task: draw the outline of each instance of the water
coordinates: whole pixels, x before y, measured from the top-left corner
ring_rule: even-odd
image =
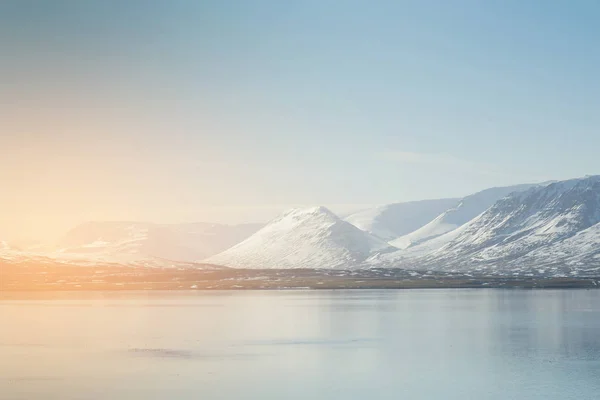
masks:
[[[529,291],[509,290],[390,290],[382,291],[193,292],[63,293],[44,298],[0,300],[0,399],[382,399],[600,399],[600,290]]]

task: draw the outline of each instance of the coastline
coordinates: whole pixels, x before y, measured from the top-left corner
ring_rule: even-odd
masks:
[[[196,268],[159,268],[102,266],[90,267],[59,265],[19,265],[5,264],[0,266],[0,297],[9,292],[76,291],[137,291],[160,290],[294,290],[301,289],[324,290],[349,289],[466,289],[489,288],[522,289],[600,289],[600,277],[525,276],[481,275],[466,273],[435,271],[415,271],[396,269],[354,270],[333,270],[313,269],[291,270],[258,270],[219,268],[202,269]]]

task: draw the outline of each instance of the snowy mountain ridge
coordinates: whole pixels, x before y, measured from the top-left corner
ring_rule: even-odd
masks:
[[[389,242],[394,246],[403,249],[414,246],[442,235],[455,229],[468,222],[485,211],[497,201],[514,192],[523,191],[537,185],[527,184],[513,186],[490,188],[465,197],[459,201],[457,205],[445,211],[430,222],[416,230],[407,234]]]
[[[598,256],[600,245],[599,227],[600,219],[600,175],[584,178],[557,182],[514,193],[500,200],[487,210],[454,232],[450,232],[437,238],[441,247],[419,252],[419,246],[407,253],[400,251],[388,255],[380,265],[402,267],[410,265],[422,268],[434,268],[448,270],[472,270],[492,272],[516,273],[553,265],[551,272],[577,274],[577,267],[588,267],[600,271],[600,260]],[[583,265],[581,260],[585,260],[589,265]]]
[[[409,233],[421,227],[446,210],[457,205],[460,200],[453,198],[416,201],[389,204],[363,210],[347,216],[345,220],[358,228],[386,241],[392,240]]]
[[[222,253],[208,258],[203,262],[237,268],[273,269],[278,268],[350,268],[360,265],[373,254],[396,250],[385,242],[345,221],[326,208],[319,206],[305,209],[293,209],[279,216],[249,238]]]
[[[261,228],[257,225],[179,224],[174,225],[126,222],[101,222],[84,224],[74,229],[61,240],[59,249],[54,251],[20,251],[0,241],[0,262],[25,263],[29,260],[87,266],[102,265],[124,265],[165,267],[184,266],[193,267],[199,262],[237,268],[272,269],[305,268],[338,269],[383,268],[507,275],[542,274],[554,276],[600,275],[600,176],[589,176],[584,178],[541,184],[489,189],[458,200],[452,199],[397,204],[366,210],[343,219],[322,206],[288,211]],[[388,242],[388,237],[418,222],[422,225]]]

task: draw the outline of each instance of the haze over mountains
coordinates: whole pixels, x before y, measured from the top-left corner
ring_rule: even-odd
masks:
[[[262,224],[250,224],[230,225],[206,223],[171,224],[159,224],[140,222],[88,222],[75,227],[62,238],[49,255],[59,260],[74,262],[112,263],[154,265],[171,265],[175,262],[196,262],[227,249],[243,240],[258,230]]]
[[[585,178],[542,184],[492,188],[458,199],[429,200],[392,204],[361,211],[342,219],[324,207],[291,210],[265,225],[176,224],[172,225],[131,222],[97,222],[84,224],[70,231],[52,251],[19,252],[0,241],[0,257],[9,263],[29,259],[47,259],[90,265],[106,263],[164,266],[201,262],[236,268],[274,269],[303,268],[347,269],[360,268],[397,268],[454,271],[495,274],[525,274],[576,275],[600,272],[600,176],[590,176]]]
[[[229,225],[205,223],[173,224],[157,224],[137,222],[90,222],[81,225],[68,232],[58,243],[58,251],[67,254],[103,254],[108,257],[123,254],[138,255],[144,257],[152,257],[168,259],[178,261],[189,261],[200,260],[225,250],[248,237],[260,228],[261,224],[251,224]]]
[[[43,256],[59,261],[89,265],[104,264],[134,264],[160,266],[168,266],[178,262],[185,263],[196,262],[227,249],[243,240],[258,230],[263,224],[246,224],[232,225],[205,223],[161,224],[142,222],[88,222],[77,226],[68,232],[55,244],[12,247],[6,242],[0,243],[0,258],[15,260],[22,259],[38,259]]]

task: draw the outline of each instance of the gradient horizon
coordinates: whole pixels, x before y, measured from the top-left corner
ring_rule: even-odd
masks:
[[[591,1],[515,1],[492,2],[458,1],[301,1],[288,4],[275,1],[74,1],[1,1],[0,6],[1,83],[0,100],[0,175],[5,195],[0,197],[0,240],[48,239],[85,220],[142,220],[156,222],[261,222],[292,206],[322,204],[341,212],[372,205],[429,198],[460,197],[489,187],[567,178],[599,173],[600,80],[596,77],[600,66],[600,3]]]

